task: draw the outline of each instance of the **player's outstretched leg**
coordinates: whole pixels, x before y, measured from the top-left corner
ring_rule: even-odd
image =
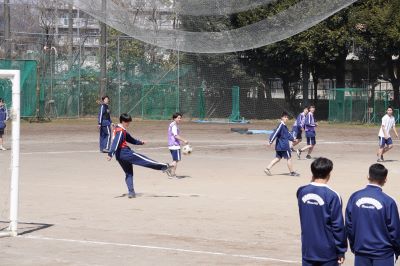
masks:
[[[137,153],[133,152],[132,154],[131,161],[132,164],[137,165],[144,167],[149,168],[156,170],[159,170],[165,172],[169,177],[171,174],[171,168],[173,167],[166,163],[161,163],[156,161],[149,158],[144,155]]]

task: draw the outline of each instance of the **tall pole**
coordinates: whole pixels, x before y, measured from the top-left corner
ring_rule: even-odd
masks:
[[[106,74],[106,47],[107,37],[106,39],[107,31],[106,25],[105,23],[101,21],[100,24],[100,54],[100,92],[99,90],[100,97],[104,96],[106,92],[107,79]],[[106,19],[106,0],[102,0],[102,20],[105,21]]]
[[[178,44],[177,58],[178,62],[177,63],[177,102],[176,111],[179,112],[180,106],[180,53],[179,46]]]
[[[120,59],[120,36],[118,36],[117,41],[117,55],[118,73],[118,115],[122,114],[121,113],[121,79]]]
[[[10,5],[9,0],[4,0],[4,29],[5,49],[5,58],[7,59],[11,59],[11,40],[10,21]]]

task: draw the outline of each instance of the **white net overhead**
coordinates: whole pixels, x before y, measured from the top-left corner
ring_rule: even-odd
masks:
[[[272,12],[267,9],[275,9],[275,4],[279,4],[277,0],[258,0],[254,1],[246,0],[206,0],[202,1],[192,0],[104,0],[63,0],[72,4],[110,26],[128,35],[147,43],[168,49],[197,53],[225,53],[246,50],[261,47],[288,38],[313,26],[356,1],[357,0],[300,0],[278,12]],[[272,14],[252,24],[237,27],[230,14],[247,11],[261,12]]]

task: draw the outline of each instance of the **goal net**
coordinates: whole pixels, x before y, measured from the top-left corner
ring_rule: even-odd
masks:
[[[12,101],[10,115],[12,121],[11,130],[11,151],[3,151],[1,155],[2,159],[1,164],[2,169],[0,177],[0,187],[2,187],[0,202],[9,202],[9,208],[3,204],[0,211],[1,215],[2,225],[0,232],[0,236],[17,236],[18,214],[18,189],[19,167],[19,155],[20,150],[19,146],[20,134],[20,70],[0,70],[0,81],[9,80],[11,89]],[[6,159],[11,153],[10,171],[3,171],[3,169],[10,169],[6,164],[10,161]],[[9,190],[3,191],[7,186],[8,183]]]

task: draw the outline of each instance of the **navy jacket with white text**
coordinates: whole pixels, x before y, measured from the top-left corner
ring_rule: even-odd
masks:
[[[383,192],[381,186],[369,184],[367,187],[352,194],[348,202],[346,210],[346,228],[348,235],[351,250],[357,255],[368,257],[372,259],[380,258],[382,259],[392,257],[395,253],[397,257],[400,253],[400,222],[398,209],[395,200]]]
[[[343,257],[347,249],[347,241],[343,216],[342,211],[342,200],[338,194],[326,185],[313,182],[310,184],[299,188],[297,194],[301,225],[302,257],[307,260],[316,261],[328,261],[337,259],[339,257]]]

